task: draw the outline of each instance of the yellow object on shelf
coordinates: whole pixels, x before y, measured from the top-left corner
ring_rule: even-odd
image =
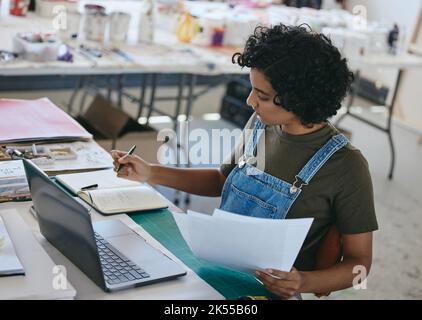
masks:
[[[179,41],[185,43],[187,43],[192,42],[191,41],[194,36],[196,32],[196,22],[195,20],[190,13],[186,12],[182,14],[182,16],[178,25],[176,34]]]

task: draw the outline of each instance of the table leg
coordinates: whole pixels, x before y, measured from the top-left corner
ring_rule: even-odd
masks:
[[[403,73],[403,70],[400,69],[397,78],[396,86],[394,92],[391,103],[390,107],[388,109],[388,122],[386,131],[388,135],[390,145],[391,155],[391,159],[389,175],[389,179],[392,180],[395,166],[395,159],[396,157],[395,148],[392,136],[392,120],[394,109],[396,102],[401,81]]]
[[[142,74],[141,89],[138,111],[137,120],[142,116],[142,112],[145,104],[145,96],[147,85],[148,78],[148,74]]]
[[[117,87],[118,101],[118,105],[119,109],[122,109],[123,105],[122,96],[123,98],[123,86],[124,76],[123,74],[119,74],[117,77]]]
[[[153,111],[154,105],[155,96],[156,90],[157,74],[152,74],[151,77],[151,90],[150,99],[148,107],[149,107],[147,118],[147,124],[149,124],[149,121]]]
[[[392,135],[392,119],[394,111],[394,106],[395,106],[401,79],[402,77],[403,71],[399,70],[397,81],[392,99],[390,106],[387,106],[388,110],[388,116],[387,127],[382,127],[377,124],[370,121],[360,116],[354,114],[350,112],[350,110],[355,98],[357,89],[351,89],[350,99],[347,106],[347,111],[336,121],[335,125],[337,126],[341,120],[342,120],[348,115],[386,133],[388,137],[390,148],[391,157],[390,164],[390,168],[388,176],[389,180],[392,180],[396,161],[396,156],[395,147]],[[360,76],[360,72],[358,71],[355,76],[355,80],[359,81]]]
[[[84,76],[80,76],[77,81],[77,83],[75,87],[69,100],[68,107],[68,114],[71,115],[73,108],[74,101],[78,92],[82,89],[84,82],[85,79]]]
[[[107,90],[106,88],[107,92],[107,99],[111,104],[112,96],[112,88],[113,84],[112,80],[112,76],[108,76],[106,80]]]
[[[176,99],[176,107],[173,118],[173,129],[176,134],[176,144],[174,152],[175,154],[175,163],[176,167],[180,167],[181,163],[180,162],[180,153],[182,149],[181,141],[182,131],[182,127],[185,127],[179,123],[178,118],[180,114],[181,107],[183,98],[183,94],[187,75],[185,74],[180,74],[179,78],[180,78],[178,85],[178,91]],[[177,189],[174,194],[174,198],[173,202],[179,205],[179,199],[181,192]]]
[[[193,93],[196,83],[197,79],[197,75],[193,74],[192,73],[189,85],[187,101],[186,114],[186,119],[188,120],[190,116],[193,104],[193,102],[194,98]]]
[[[348,102],[346,106],[346,112],[338,118],[336,122],[335,123],[336,128],[342,120],[348,115],[350,114],[350,110],[353,104],[356,97],[357,91],[357,89],[354,89],[352,86],[350,90]],[[356,85],[358,85],[360,80],[360,72],[358,69],[355,74],[355,81]]]
[[[84,106],[85,106],[86,99],[88,94],[88,89],[85,89],[82,96],[79,108],[79,114],[82,114]]]
[[[177,131],[178,123],[178,117],[180,113],[182,100],[183,98],[183,93],[186,80],[186,74],[181,74],[180,76],[180,80],[178,86],[178,94],[176,100],[176,106],[174,119],[174,123],[173,127],[174,131]]]
[[[180,77],[180,81],[178,85],[178,93],[176,103],[176,107],[174,115],[173,124],[173,130],[177,133],[179,130],[179,136],[181,136],[183,126],[179,126],[178,116],[180,115],[181,105],[182,104],[184,88],[186,80],[186,74],[181,74]],[[179,167],[180,165],[180,153],[182,149],[181,141],[180,140],[182,139],[177,139],[176,150],[175,149],[176,155],[176,166]]]
[[[197,79],[197,75],[193,74],[192,73],[190,81],[187,100],[186,115],[186,121],[189,121],[189,119],[192,109],[194,98],[194,89],[196,85]],[[187,161],[187,167],[190,167],[189,152],[189,145],[185,145],[185,154]],[[189,205],[190,203],[190,195],[186,192],[184,201],[185,205]]]

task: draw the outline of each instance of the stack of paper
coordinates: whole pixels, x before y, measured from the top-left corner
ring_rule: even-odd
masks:
[[[13,143],[19,143],[33,141],[81,140],[87,140],[92,139],[92,135],[88,132],[72,118],[62,110],[55,105],[47,98],[35,100],[22,100],[0,99],[0,142],[4,144]]]
[[[248,217],[216,209],[212,216],[191,211],[186,214],[178,213],[173,214],[180,231],[194,254],[199,258],[237,270],[244,272],[251,272],[270,268],[290,272],[314,219],[289,219],[279,220]]]
[[[29,189],[22,162],[21,159],[17,161],[4,161],[0,162],[0,202],[22,200],[26,200],[31,198]]]
[[[65,143],[43,144],[45,143],[36,146],[37,150],[42,150],[42,153],[46,153],[48,157],[33,158],[29,156],[34,163],[47,174],[52,175],[75,172],[90,171],[101,169],[112,168],[113,166],[113,161],[111,155],[94,141],[90,140],[88,141],[78,141]],[[32,145],[16,145],[12,144],[5,147],[8,149],[16,149],[24,154],[31,150],[32,150]]]
[[[0,218],[0,277],[4,276],[19,275],[24,275],[24,269],[17,256],[12,242],[5,225],[3,222],[1,215]]]

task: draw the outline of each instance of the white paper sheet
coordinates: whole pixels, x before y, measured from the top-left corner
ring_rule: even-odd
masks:
[[[30,199],[30,193],[24,169],[22,161],[18,160],[14,161],[0,161],[0,202],[21,199]]]
[[[142,183],[128,180],[122,178],[118,178],[116,172],[112,169],[107,170],[103,170],[87,172],[70,174],[57,175],[56,179],[74,193],[77,194],[84,187],[94,185],[98,185],[97,190],[102,189],[114,189],[130,187],[139,187],[143,185]]]
[[[24,269],[17,256],[12,242],[5,225],[3,222],[1,215],[0,217],[0,277],[3,276],[16,275],[20,275],[24,274]]]
[[[187,215],[175,214],[175,218],[181,232],[195,256],[211,262],[244,272],[252,272],[259,269],[266,269],[271,268],[284,271],[290,271],[314,219],[298,219],[278,220],[249,217],[226,212],[216,209],[212,216],[192,211],[188,211]]]
[[[68,143],[60,143],[37,145],[44,147],[49,150],[54,149],[70,148],[75,155],[76,153],[76,159],[56,159],[53,161],[47,160],[44,158],[33,159],[33,162],[45,172],[49,174],[56,174],[72,172],[74,171],[79,172],[83,170],[92,170],[109,168],[113,168],[113,161],[111,155],[94,141],[90,140],[91,141],[79,141]],[[7,147],[12,149],[31,148],[31,145],[24,147],[16,145],[7,145]]]
[[[185,240],[188,244],[190,247],[189,235],[188,231],[187,218],[187,214],[185,213],[172,212],[173,216],[175,220],[179,230]]]

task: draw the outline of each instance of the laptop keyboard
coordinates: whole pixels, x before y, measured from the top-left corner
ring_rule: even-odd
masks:
[[[119,252],[114,248],[101,236],[97,233],[95,233],[96,242],[99,254],[103,272],[106,282],[112,285],[118,284],[150,277],[151,276],[147,273],[136,264]]]

